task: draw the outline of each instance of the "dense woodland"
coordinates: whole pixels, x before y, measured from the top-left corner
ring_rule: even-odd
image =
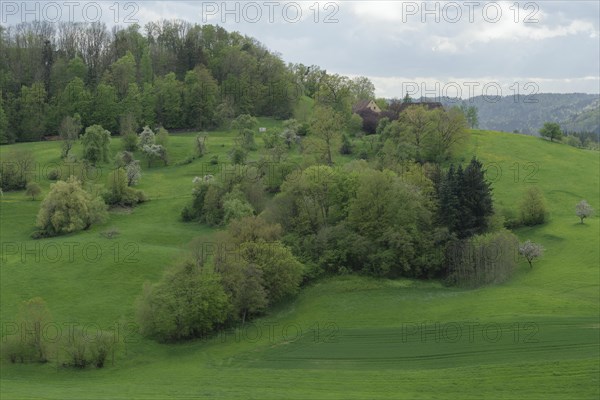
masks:
[[[83,126],[100,125],[114,134],[123,128],[123,119],[128,120],[127,127],[160,126],[170,129],[210,129],[240,114],[286,118],[291,116],[295,105],[302,95],[320,97],[342,111],[349,112],[351,104],[358,99],[373,97],[374,86],[365,78],[350,79],[336,75],[329,75],[316,66],[286,65],[278,54],[269,51],[255,39],[211,25],[202,26],[181,21],[161,21],[147,24],[143,29],[137,25],[109,30],[101,23],[69,23],[53,24],[42,22],[24,23],[9,27],[0,27],[0,86],[2,90],[0,114],[0,142],[35,141],[46,135],[56,135],[62,120],[77,113],[81,116]]]

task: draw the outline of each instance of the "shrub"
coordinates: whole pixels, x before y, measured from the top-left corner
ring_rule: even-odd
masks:
[[[448,283],[465,287],[478,287],[484,285],[502,283],[511,278],[516,266],[516,255],[518,248],[518,241],[516,236],[508,231],[502,231],[474,236],[468,239],[449,241],[446,250],[446,262],[449,267]]]
[[[384,117],[380,119],[377,125],[376,132],[376,134],[382,135],[386,128],[390,123],[390,118],[386,117]]]
[[[207,150],[206,142],[207,140],[207,136],[205,135],[200,135],[200,134],[196,136],[196,156],[200,158],[204,156],[206,154]]]
[[[124,168],[126,172],[128,186],[134,186],[138,184],[142,176],[140,164],[138,160],[135,160],[133,153],[126,151],[118,153],[115,164],[117,168]]]
[[[59,169],[53,169],[49,171],[47,177],[49,180],[54,181],[59,180],[61,177],[61,173]]]
[[[159,282],[155,284],[145,283],[142,296],[138,299],[136,308],[137,320],[142,334],[162,342],[170,342],[206,336],[227,319],[230,311],[230,303],[219,276],[196,266],[194,262],[187,262],[170,268]]]
[[[80,369],[84,369],[89,366],[93,366],[97,368],[103,368],[109,355],[115,348],[115,338],[113,332],[103,331],[97,331],[94,336],[87,334],[81,329],[72,329],[62,339],[62,350],[66,361],[61,365],[68,367]]]
[[[169,134],[167,130],[163,127],[160,127],[157,132],[155,137],[156,143],[157,144],[162,146],[165,148],[167,147],[169,140]]]
[[[265,161],[263,162],[259,162],[259,172],[262,176],[262,182],[267,192],[276,193],[280,191],[281,186],[288,175],[292,173],[297,173],[299,166],[296,164],[289,162],[280,162],[274,163]]]
[[[299,136],[306,136],[310,135],[311,132],[309,123],[306,122],[301,124],[300,125],[297,132]]]
[[[221,225],[223,218],[223,202],[222,198],[225,193],[225,189],[218,183],[211,180],[198,179],[194,180],[195,186],[192,192],[192,203],[185,206],[182,211],[181,216],[183,221],[195,221],[212,225]]]
[[[250,204],[244,199],[234,198],[224,200],[223,204],[224,214],[223,222],[227,223],[231,220],[254,215],[254,210]]]
[[[89,355],[88,341],[83,336],[83,331],[74,328],[64,339],[63,350],[67,357],[67,361],[63,363],[63,366],[71,367],[81,369],[85,369],[91,361]]]
[[[4,192],[5,191],[22,190],[26,188],[27,182],[27,176],[32,173],[35,165],[35,161],[33,155],[30,151],[14,151],[3,157],[0,163],[0,186]]]
[[[504,208],[501,213],[504,218],[504,227],[508,229],[514,229],[519,227],[523,225],[522,220],[519,214],[514,209],[510,208]]]
[[[128,133],[124,135],[123,135],[121,139],[122,146],[123,150],[131,152],[135,151],[138,147],[138,136],[134,133]]]
[[[90,358],[91,364],[98,368],[103,368],[105,364],[107,358],[110,353],[114,350],[115,346],[115,341],[112,332],[101,331],[100,333],[90,345]]]
[[[37,217],[37,226],[39,230],[35,235],[39,237],[48,236],[54,236],[88,229],[92,224],[104,221],[107,218],[106,207],[102,199],[87,192],[83,189],[79,180],[72,176],[66,181],[59,181],[51,185],[50,191],[46,197],[42,202]]]
[[[344,155],[348,155],[352,154],[353,150],[352,145],[348,136],[344,134],[342,137],[342,143],[340,149],[340,154]]]
[[[272,149],[283,142],[283,137],[277,132],[273,130],[265,133],[262,135],[262,139],[264,144],[265,149]]]
[[[181,217],[182,221],[186,222],[190,222],[195,220],[198,218],[196,210],[194,210],[192,206],[188,204],[189,205],[185,205],[183,209],[182,208]]]
[[[127,173],[124,168],[119,168],[112,171],[109,175],[107,185],[107,190],[103,195],[105,202],[110,205],[133,206],[146,200],[143,191],[135,190],[128,186],[129,181],[128,178]]]
[[[125,168],[127,177],[128,186],[134,186],[138,184],[140,179],[141,179],[142,175],[140,164],[138,160],[133,160],[132,162],[128,164]]]
[[[35,201],[35,197],[41,194],[41,188],[38,183],[34,182],[30,182],[27,184],[26,191],[26,195],[31,196],[31,199]]]
[[[266,188],[262,179],[258,181],[254,181],[253,179],[244,179],[239,185],[239,190],[244,193],[244,198],[252,207],[258,214],[263,211],[267,203],[268,199],[265,192]]]
[[[350,133],[354,136],[355,136],[361,133],[363,121],[360,115],[353,113],[349,121],[348,122],[348,128]]]
[[[153,160],[162,160],[165,166],[168,164],[168,159],[166,149],[162,145],[153,144],[149,145],[144,145],[142,148],[142,152],[147,161],[147,165],[150,166]]]
[[[24,342],[20,336],[11,336],[5,337],[3,339],[2,351],[3,355],[9,362],[14,363],[21,362],[19,363],[31,362],[35,358],[33,348],[29,347],[26,342]]]
[[[50,313],[43,299],[38,297],[25,301],[20,305],[17,323],[19,330],[17,334],[4,337],[2,348],[3,353],[11,363],[19,362],[23,363],[28,362],[40,362],[45,363],[48,359],[48,347],[43,332],[45,326],[50,320]]]
[[[139,139],[139,146],[141,149],[145,146],[149,146],[155,144],[155,135],[153,131],[147,126],[146,125],[141,133],[140,132]]]
[[[576,136],[567,136],[564,141],[567,144],[574,147],[579,148],[584,147],[580,138]]]
[[[520,203],[520,214],[522,223],[527,226],[531,226],[545,223],[547,213],[545,200],[541,191],[538,187],[531,187],[526,192]]]
[[[240,115],[232,121],[231,126],[234,129],[238,132],[238,138],[242,147],[247,150],[256,150],[256,145],[254,139],[254,131],[259,122],[251,115],[245,114]]]
[[[241,148],[237,147],[235,147],[229,152],[230,159],[232,163],[237,165],[241,165],[245,164],[247,156],[247,154],[245,150]]]

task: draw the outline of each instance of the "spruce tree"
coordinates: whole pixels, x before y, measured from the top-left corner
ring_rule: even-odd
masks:
[[[452,164],[445,176],[441,180],[439,187],[439,220],[441,224],[447,227],[449,231],[461,239],[485,232],[488,226],[488,217],[493,214],[493,208],[490,184],[486,182],[482,165],[479,161],[473,158],[468,166],[463,171],[462,164],[455,169]]]
[[[439,219],[441,224],[448,227],[449,231],[454,231],[457,221],[456,222],[458,201],[455,188],[455,172],[454,165],[451,165],[445,176],[442,176],[439,191]]]
[[[461,224],[459,231],[457,232],[459,237],[469,237],[473,235],[483,233],[487,230],[488,224],[488,217],[493,214],[493,207],[490,184],[486,182],[482,165],[476,158],[473,158],[470,163],[465,169],[461,177],[460,188],[461,195],[459,200],[461,204],[461,208],[459,212]]]

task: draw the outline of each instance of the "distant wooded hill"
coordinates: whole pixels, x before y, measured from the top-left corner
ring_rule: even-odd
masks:
[[[520,133],[537,135],[544,122],[558,122],[565,131],[572,132],[593,132],[600,135],[600,96],[596,94],[584,94],[580,93],[566,94],[540,93],[535,95],[518,97],[510,96],[498,98],[497,102],[493,102],[483,96],[479,96],[463,101],[464,104],[477,107],[479,119],[479,128],[484,129],[512,132],[516,131]],[[435,99],[442,102],[446,106],[459,105],[463,104],[451,98]]]

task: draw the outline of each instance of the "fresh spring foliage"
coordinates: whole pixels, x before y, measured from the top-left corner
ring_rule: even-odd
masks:
[[[529,226],[543,224],[546,220],[548,213],[544,197],[541,191],[538,187],[529,187],[521,200],[520,207],[520,213],[521,221],[524,225]]]
[[[83,158],[94,164],[98,162],[106,162],[109,160],[110,152],[110,132],[99,125],[93,125],[85,129],[85,133],[82,137],[83,151]]]
[[[92,224],[103,222],[107,217],[106,206],[102,199],[84,190],[79,180],[72,176],[66,181],[59,181],[50,185],[50,191],[41,204],[37,217],[37,226],[38,230],[34,235],[37,237],[54,236],[88,229]]]
[[[142,191],[131,188],[129,184],[130,182],[129,172],[134,170],[136,163],[131,163],[128,165],[132,165],[131,169],[117,168],[112,171],[108,176],[106,191],[103,195],[104,201],[109,205],[132,206],[146,201],[146,197]]]
[[[142,295],[138,300],[137,307],[137,319],[143,334],[163,342],[169,342],[206,336],[225,322],[230,311],[230,304],[219,276],[191,262],[185,262],[168,269],[161,281],[155,284],[146,283]]]

